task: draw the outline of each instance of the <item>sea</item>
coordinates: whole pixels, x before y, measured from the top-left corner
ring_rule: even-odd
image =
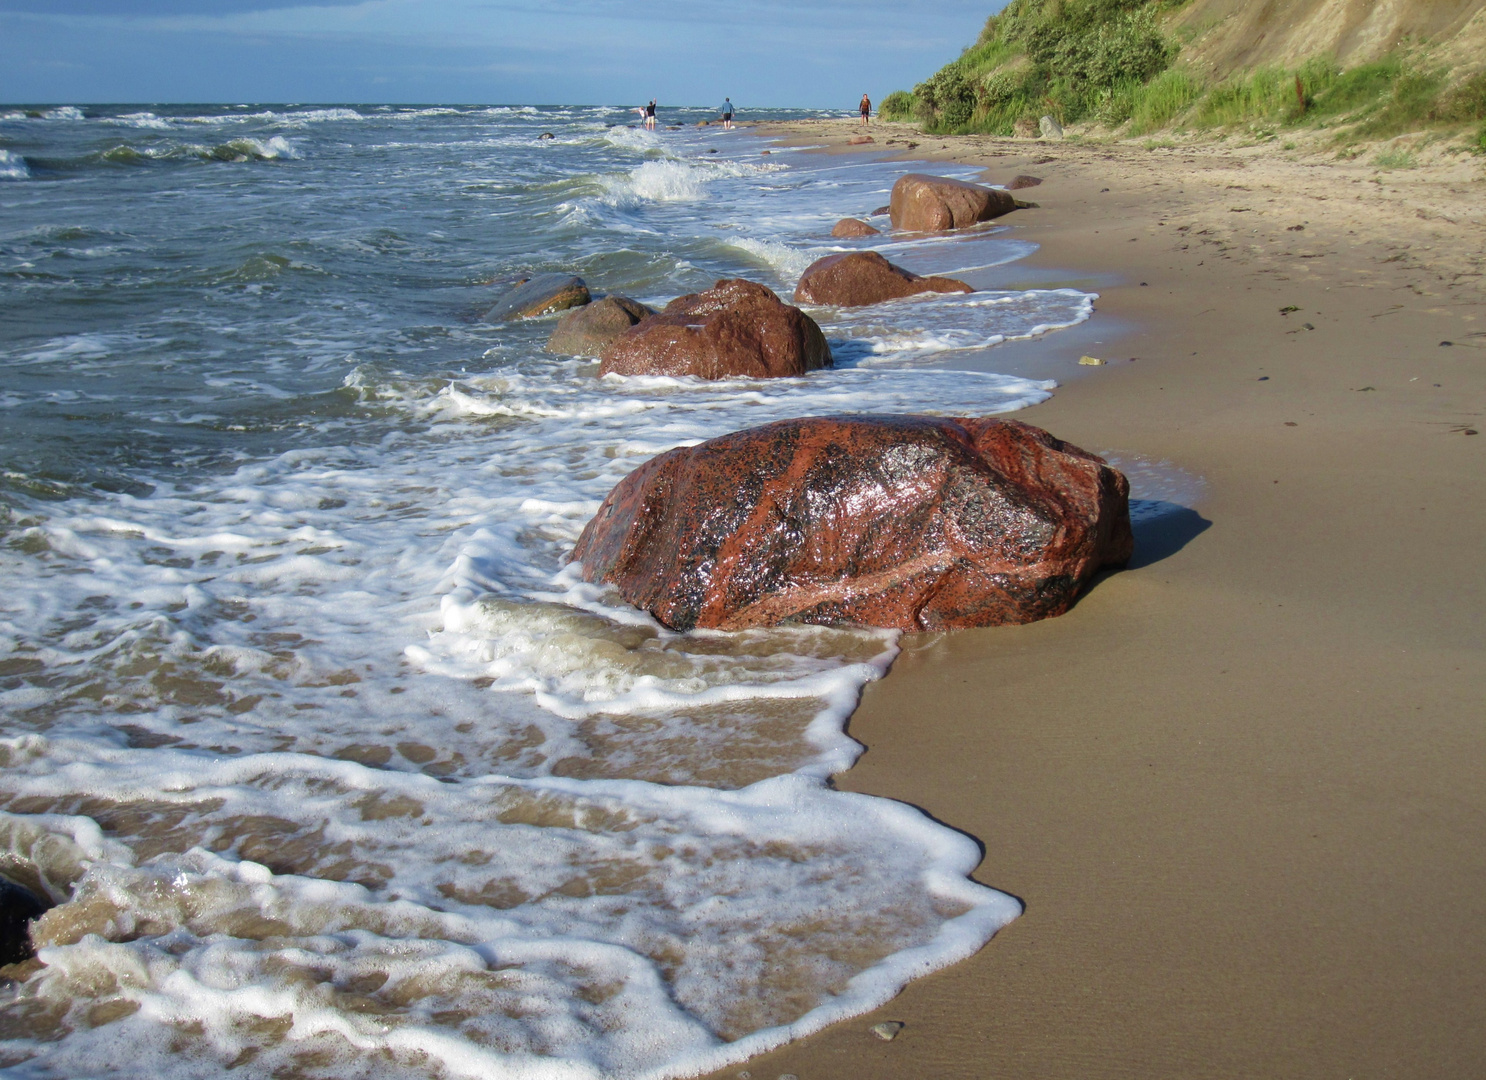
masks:
[[[972,955],[1021,910],[1016,899],[971,881],[977,843],[908,805],[832,787],[863,749],[845,730],[864,685],[886,675],[900,644],[896,633],[836,626],[676,634],[580,576],[567,559],[581,530],[615,482],[658,452],[790,416],[849,413],[1007,414],[1049,398],[1055,382],[995,371],[998,344],[1058,333],[1091,317],[1091,291],[1014,284],[1032,245],[997,223],[950,236],[831,240],[833,222],[880,208],[903,164],[775,146],[747,131],[696,126],[710,112],[667,109],[652,132],[627,108],[161,106],[0,108],[0,870],[55,904],[34,927],[38,958],[0,984],[0,1073],[7,1077],[664,1078],[712,1071],[885,1003],[910,980]],[[964,277],[982,291],[845,310],[815,309],[837,367],[795,380],[598,377],[596,363],[543,351],[554,320],[483,321],[506,282],[555,270],[655,306],[728,277],[751,278],[788,297],[804,267],[822,255],[864,246],[916,271]],[[820,116],[781,109],[749,120]]]

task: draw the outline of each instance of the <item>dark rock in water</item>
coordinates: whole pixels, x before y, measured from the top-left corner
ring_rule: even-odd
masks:
[[[759,378],[797,376],[832,364],[830,349],[817,323],[798,309],[785,304],[767,287],[741,279],[719,280],[712,289],[674,299],[661,313],[644,320],[621,334],[603,353],[600,374],[692,376],[714,379],[738,376]]]
[[[649,308],[639,302],[623,296],[611,295],[595,302],[566,312],[561,316],[545,347],[548,352],[579,356],[599,356],[607,345],[629,328],[655,313]]]
[[[1127,479],[1099,458],[1024,423],[993,418],[953,419],[923,416],[837,416],[786,420],[663,453],[619,482],[585,529],[573,554],[586,580],[614,583],[624,598],[670,627],[739,629],[791,622],[853,624],[924,631],[1027,622],[1064,613],[1097,570],[1125,564],[1132,552]]]
[[[485,321],[495,323],[521,318],[530,318],[586,304],[591,300],[589,291],[581,278],[561,273],[545,273],[521,281],[485,313]]]
[[[555,134],[550,132],[544,132],[538,136],[539,141],[555,140]]]
[[[715,148],[709,148],[706,152],[709,154],[717,154],[719,151]]]
[[[964,282],[944,277],[923,277],[892,264],[878,252],[862,251],[836,254],[817,260],[803,272],[794,294],[796,302],[838,306],[861,306],[921,293],[970,293],[974,289]]]
[[[1006,191],[946,178],[921,174],[908,174],[899,178],[892,190],[890,211],[893,227],[906,230],[929,232],[962,228],[1000,216],[1016,208],[1016,200]]]
[[[890,214],[890,206],[880,206],[872,211],[869,216],[881,216]]]
[[[711,121],[705,120],[701,120],[696,123],[696,127],[706,127],[711,125]]]
[[[856,218],[843,218],[835,224],[830,235],[837,238],[855,238],[880,235],[878,230],[866,222]]]
[[[1043,182],[1041,178],[1034,176],[1023,174],[1019,174],[1006,186],[1008,190],[1018,190],[1039,185]]]
[[[33,951],[29,933],[29,924],[50,906],[34,893],[4,877],[0,877],[0,965],[20,963],[32,957]]]

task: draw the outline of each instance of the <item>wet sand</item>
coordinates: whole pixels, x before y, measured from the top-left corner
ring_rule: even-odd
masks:
[[[849,731],[869,749],[839,786],[908,801],[985,845],[977,879],[1022,898],[1026,912],[974,958],[914,983],[888,1007],[749,1062],[752,1077],[847,1078],[1455,1078],[1486,1075],[1486,813],[1486,434],[1486,337],[1486,173],[1480,159],[1436,155],[1421,169],[1394,172],[1258,147],[1161,148],[924,137],[874,124],[875,154],[893,137],[921,142],[911,153],[987,165],[991,182],[1030,172],[1046,182],[1022,194],[1042,205],[1009,218],[1015,234],[1042,244],[1027,270],[1108,274],[1095,318],[1108,364],[1073,378],[1083,339],[1068,345],[1067,384],[1048,402],[1017,415],[1088,449],[1169,462],[1205,481],[1195,508],[1140,529],[1134,565],[1102,579],[1068,615],[1042,623],[913,639],[887,679],[870,687]],[[767,131],[808,143],[842,142],[854,124]],[[881,1019],[908,1025],[892,1043],[867,1032]]]

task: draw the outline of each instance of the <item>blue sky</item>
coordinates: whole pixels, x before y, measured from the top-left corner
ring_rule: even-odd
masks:
[[[987,15],[1005,0],[940,0],[931,6],[881,0],[776,0],[692,2],[681,0],[576,0],[321,0],[310,7],[287,0],[0,0],[0,101],[15,103],[196,102],[449,102],[565,104],[630,104],[656,97],[663,103],[714,106],[726,93],[742,106],[853,107],[864,90],[877,100],[891,90],[910,87],[973,42]]]

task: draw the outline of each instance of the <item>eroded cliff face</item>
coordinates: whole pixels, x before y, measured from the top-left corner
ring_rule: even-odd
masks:
[[[1207,0],[1194,0],[1171,16],[1166,28],[1183,44],[1179,61],[1206,79],[1218,81],[1245,70],[1267,65],[1293,65],[1310,57],[1330,55],[1346,68],[1377,59],[1407,44],[1427,46],[1434,61],[1462,72],[1486,66],[1486,0]]]

